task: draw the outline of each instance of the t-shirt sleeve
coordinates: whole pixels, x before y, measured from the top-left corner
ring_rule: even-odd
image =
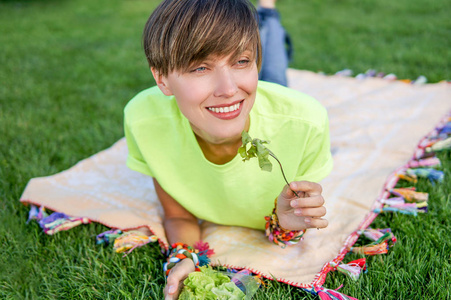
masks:
[[[128,124],[127,115],[124,118],[124,129],[128,150],[128,157],[127,155],[126,165],[131,169],[152,177],[153,175],[143,156],[139,147],[135,136],[133,133],[133,128]]]
[[[307,180],[306,181],[318,182],[325,178],[331,171],[333,167],[333,160],[330,149],[329,122],[328,123],[327,112],[324,118],[323,126],[319,127],[312,127],[312,130],[306,145],[306,149],[301,163],[298,169],[295,181]]]

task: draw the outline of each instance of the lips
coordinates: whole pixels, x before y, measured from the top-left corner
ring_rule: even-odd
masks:
[[[207,107],[207,110],[214,116],[220,119],[224,120],[228,120],[233,119],[239,116],[241,112],[244,100],[239,100],[241,101],[236,101],[230,104],[228,104],[213,106]]]

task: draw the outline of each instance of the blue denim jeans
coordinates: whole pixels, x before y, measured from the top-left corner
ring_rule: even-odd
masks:
[[[257,11],[259,23],[260,35],[262,46],[262,67],[259,75],[259,79],[262,80],[276,83],[287,86],[287,82],[286,71],[288,67],[289,57],[290,54],[285,45],[289,42],[289,38],[280,22],[280,14],[276,11],[278,10],[258,7]]]

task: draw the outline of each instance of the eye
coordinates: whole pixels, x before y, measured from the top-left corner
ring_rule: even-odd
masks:
[[[248,59],[241,59],[236,62],[236,67],[239,68],[247,68],[250,64],[250,60]]]
[[[199,67],[194,69],[190,72],[195,73],[202,73],[202,72],[206,71],[207,68],[205,67]]]
[[[247,59],[243,59],[241,60],[240,60],[236,63],[239,65],[246,65],[251,61]]]

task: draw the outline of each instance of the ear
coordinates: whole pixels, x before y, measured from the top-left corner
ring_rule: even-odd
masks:
[[[157,85],[163,93],[164,95],[169,96],[173,95],[173,94],[168,84],[168,82],[167,77],[162,75],[156,70],[152,66],[151,71],[152,73],[154,78]]]

